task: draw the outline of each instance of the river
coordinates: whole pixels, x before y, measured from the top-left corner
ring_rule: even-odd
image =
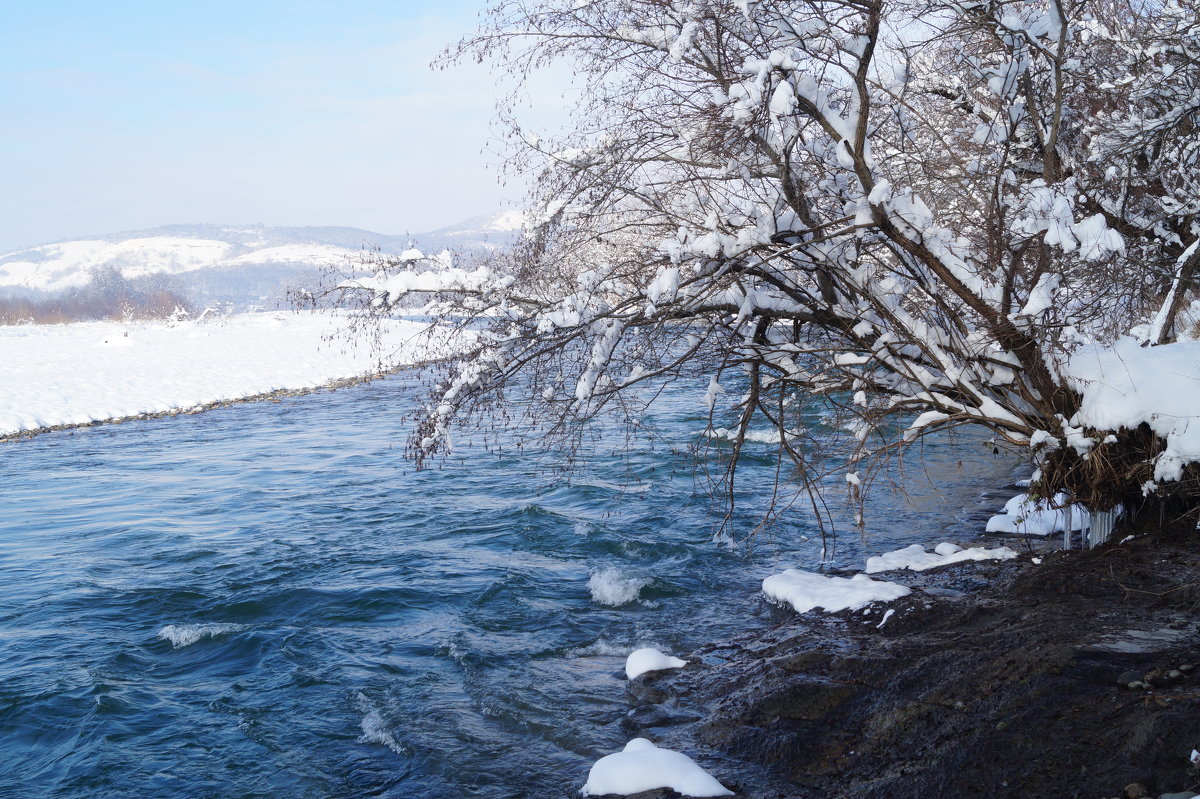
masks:
[[[684,448],[705,425],[697,392],[670,394],[655,405],[646,425],[659,433],[658,443],[603,434],[567,476],[550,467],[554,458],[460,441],[457,455],[421,473],[403,458],[407,413],[420,396],[412,375],[401,375],[369,385],[170,418],[52,433],[4,445],[0,483],[0,796],[7,797],[431,797],[573,796],[596,758],[620,748],[628,738],[619,721],[631,707],[622,670],[626,652],[650,644],[684,657],[696,647],[787,617],[757,595],[762,578],[786,567],[818,567],[823,543],[810,515],[799,506],[747,547],[713,543],[718,518]],[[1016,477],[1018,465],[972,440],[929,448],[904,478],[908,498],[882,491],[867,516],[867,536],[846,530],[824,555],[827,566],[860,567],[865,556],[907,544],[973,539],[996,500],[993,489]],[[773,446],[758,443],[744,467],[737,528],[748,530],[764,507],[774,469]]]

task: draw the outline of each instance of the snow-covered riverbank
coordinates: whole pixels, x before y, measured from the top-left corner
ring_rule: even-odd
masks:
[[[445,350],[422,335],[427,325],[418,321],[390,320],[382,330],[381,348],[375,352],[367,340],[355,343],[337,334],[348,320],[331,314],[258,313],[236,315],[198,322],[125,324],[114,322],[0,327],[0,436],[197,407],[284,391],[309,389],[432,358]]]

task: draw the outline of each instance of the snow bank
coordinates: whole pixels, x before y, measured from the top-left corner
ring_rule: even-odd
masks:
[[[1006,546],[994,549],[978,548],[964,549],[947,541],[937,545],[932,553],[928,552],[920,545],[914,545],[868,558],[865,570],[868,574],[901,569],[921,571],[967,561],[998,560],[1006,560],[1018,557],[1017,553]]]
[[[369,346],[349,347],[343,340],[325,340],[338,329],[339,318],[330,314],[240,314],[208,322],[122,324],[114,322],[0,327],[0,361],[5,379],[0,380],[0,435],[46,427],[81,424],[148,413],[158,413],[273,392],[317,387],[334,380],[357,377],[374,371],[378,366]],[[382,336],[387,366],[411,363],[436,354],[421,333],[427,326],[418,322],[394,320],[386,323]]]
[[[625,668],[627,679],[632,680],[644,673],[663,670],[681,668],[687,665],[688,661],[668,655],[652,647],[646,647],[634,651],[627,658]]]
[[[628,576],[616,567],[606,567],[591,574],[588,585],[593,600],[599,604],[614,607],[630,603],[637,599],[642,588],[650,584],[651,578]]]
[[[226,623],[212,623],[208,624],[191,624],[167,625],[161,628],[157,634],[158,638],[169,641],[175,649],[186,647],[206,638],[239,632],[246,629],[245,625]]]
[[[849,578],[829,576],[795,569],[789,569],[763,580],[762,589],[767,598],[776,603],[788,603],[798,612],[802,613],[819,607],[830,613],[846,609],[856,610],[876,601],[891,601],[912,593],[909,588],[895,583],[874,580],[861,573]]]
[[[1066,530],[1066,517],[1065,508],[1051,506],[1067,504],[1067,495],[1059,493],[1051,503],[1044,499],[1032,500],[1028,493],[1022,493],[1010,499],[1006,504],[1003,512],[990,518],[986,526],[986,532],[992,532],[1039,536],[1046,536]],[[1071,507],[1071,531],[1087,530],[1090,526],[1090,514],[1083,506],[1076,504]]]
[[[1071,425],[1113,432],[1145,423],[1166,441],[1166,450],[1155,459],[1154,481],[1174,481],[1180,479],[1185,464],[1200,460],[1200,342],[1176,343],[1153,347],[1143,347],[1134,338],[1123,338],[1110,348],[1086,347],[1075,353],[1069,362],[1068,373],[1073,385],[1083,396],[1080,410],[1070,421]]]
[[[689,757],[679,752],[660,748],[645,738],[635,738],[627,743],[623,751],[605,756],[593,765],[582,791],[582,796],[627,795],[659,789],[671,789],[684,796],[697,797],[733,796],[733,792],[728,790]]]

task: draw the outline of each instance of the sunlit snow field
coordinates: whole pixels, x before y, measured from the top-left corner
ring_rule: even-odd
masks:
[[[47,427],[81,424],[148,413],[159,413],[283,390],[305,389],[373,372],[381,365],[410,364],[430,355],[431,342],[421,334],[428,326],[418,321],[390,320],[385,323],[378,351],[368,342],[339,335],[347,320],[337,314],[281,313],[236,314],[198,321],[137,323],[96,322],[61,325],[0,326],[0,435]]]

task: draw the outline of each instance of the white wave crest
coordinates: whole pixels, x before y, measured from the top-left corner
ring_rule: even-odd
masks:
[[[575,657],[581,658],[590,657],[626,657],[635,647],[613,644],[602,638],[589,645],[575,649],[570,653]]]
[[[383,745],[395,753],[404,756],[408,754],[406,750],[395,738],[388,729],[387,725],[380,714],[363,695],[358,694],[358,707],[366,713],[360,723],[362,734],[357,740],[358,743]]]
[[[195,643],[205,638],[214,637],[226,634],[239,632],[246,629],[245,625],[226,623],[212,623],[208,624],[192,624],[166,625],[158,631],[157,637],[171,642],[175,649],[185,647]]]
[[[771,444],[780,444],[782,440],[780,431],[776,429],[764,429],[762,430],[747,430],[744,441],[752,443]],[[737,438],[738,430],[724,427],[705,429],[701,434],[711,439],[733,441]],[[803,432],[799,430],[787,430],[787,436],[789,440],[799,438]]]
[[[652,582],[651,578],[627,576],[617,567],[606,567],[591,574],[588,584],[592,599],[599,604],[614,607],[630,603],[637,599],[642,589]]]

